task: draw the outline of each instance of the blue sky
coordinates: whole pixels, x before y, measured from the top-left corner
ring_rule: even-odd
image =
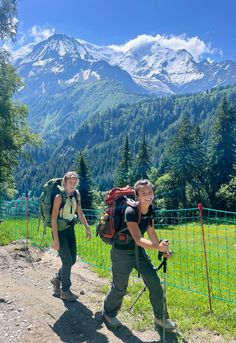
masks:
[[[188,48],[189,47],[195,58],[200,59],[206,56],[219,60],[224,59],[232,59],[236,62],[236,0],[135,0],[18,0],[18,15],[19,25],[18,44],[24,44],[34,40],[39,41],[53,33],[64,33],[75,38],[79,38],[98,45],[123,45],[141,35],[152,36],[160,42],[171,47],[176,46]],[[142,40],[148,37],[144,36]]]

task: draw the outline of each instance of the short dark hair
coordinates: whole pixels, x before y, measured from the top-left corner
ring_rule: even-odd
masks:
[[[138,180],[135,184],[134,187],[135,195],[138,196],[139,191],[140,187],[145,186],[150,186],[153,190],[153,186],[151,182],[147,179],[140,179],[142,180]]]

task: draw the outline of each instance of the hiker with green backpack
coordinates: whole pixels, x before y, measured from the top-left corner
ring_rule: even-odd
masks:
[[[170,320],[167,310],[167,308],[163,316],[163,291],[155,268],[152,264],[150,259],[144,249],[150,249],[162,252],[164,257],[168,258],[172,256],[169,250],[167,239],[160,241],[157,236],[154,226],[154,211],[152,207],[152,203],[154,199],[153,187],[149,180],[138,180],[134,186],[134,190],[137,202],[133,205],[128,203],[124,213],[124,223],[127,229],[126,231],[122,230],[122,234],[116,235],[112,245],[111,253],[112,269],[112,282],[110,290],[105,298],[102,318],[108,328],[115,329],[123,325],[116,317],[122,304],[123,298],[126,293],[129,277],[134,267],[142,277],[145,284],[149,291],[149,297],[153,309],[155,325],[162,327],[164,326],[166,330],[174,330],[176,327],[175,323]],[[147,232],[149,239],[144,237],[145,232]]]
[[[91,234],[89,226],[81,207],[80,194],[76,188],[78,184],[78,177],[77,173],[70,171],[65,174],[61,182],[61,186],[58,187],[58,194],[56,194],[54,198],[51,216],[51,223],[53,239],[53,248],[57,250],[61,259],[62,265],[59,271],[51,281],[54,289],[54,295],[59,297],[63,300],[70,301],[74,301],[79,297],[70,291],[71,285],[71,267],[76,261],[76,241],[74,228],[76,215],[78,216],[86,231],[86,238],[91,239]]]

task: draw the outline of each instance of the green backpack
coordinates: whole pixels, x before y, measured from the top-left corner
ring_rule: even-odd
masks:
[[[43,187],[43,191],[40,196],[39,201],[39,206],[40,218],[41,218],[43,222],[44,228],[49,227],[51,227],[51,215],[53,206],[53,202],[55,197],[57,194],[61,194],[62,198],[61,208],[63,207],[66,201],[66,193],[61,190],[62,178],[55,178],[48,181],[47,181]]]
[[[47,181],[43,187],[43,191],[40,196],[39,201],[39,206],[40,220],[42,219],[44,228],[44,232],[47,227],[51,227],[51,217],[53,206],[54,199],[57,194],[60,194],[62,198],[62,203],[61,201],[60,209],[61,209],[65,206],[66,202],[67,196],[63,188],[62,187],[62,178],[55,178],[48,181]],[[59,230],[63,230],[69,227],[70,223],[71,222],[66,219],[60,218],[58,218],[58,228]],[[75,198],[77,203],[78,203],[78,194],[76,190],[75,190],[73,194]],[[73,219],[75,225],[79,220],[78,216],[76,215],[77,216]],[[39,227],[40,225],[40,221],[39,222]]]

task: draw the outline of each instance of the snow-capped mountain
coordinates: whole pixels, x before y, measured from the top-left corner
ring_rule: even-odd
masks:
[[[70,86],[79,82],[87,82],[108,79],[119,82],[127,89],[132,92],[142,93],[145,91],[133,81],[129,73],[117,66],[113,66],[104,60],[94,58],[83,44],[79,43],[78,41],[63,34],[56,34],[43,41],[33,47],[31,52],[20,58],[18,53],[16,56],[15,63],[17,68],[25,83],[25,91],[30,90],[30,92],[40,92],[42,93],[54,91],[60,88]]]
[[[236,83],[236,63],[232,61],[225,61],[218,63],[205,61],[197,62],[189,52],[184,49],[176,50],[162,47],[156,42],[147,42],[138,45],[134,45],[130,48],[125,50],[119,49],[114,46],[100,46],[78,39],[70,38],[63,34],[55,34],[46,40],[30,48],[31,52],[20,57],[20,52],[17,53],[15,62],[20,74],[25,79],[26,87],[30,85],[30,90],[41,90],[41,92],[51,91],[57,87],[66,87],[81,82],[91,82],[91,81],[108,79],[119,82],[128,90],[132,92],[150,93],[159,95],[166,94],[190,93],[207,90],[213,87],[230,85]]]
[[[96,59],[101,59],[105,60],[112,65],[118,65],[129,73],[134,81],[139,85],[151,93],[158,94],[184,93],[188,92],[192,93],[206,90],[213,87],[230,85],[236,83],[236,63],[233,61],[224,61],[219,63],[206,61],[197,62],[189,52],[184,49],[176,50],[161,47],[157,42],[147,42],[135,45],[129,49],[125,51],[113,46],[108,47],[98,46],[81,40],[77,40],[83,44],[92,56]]]

